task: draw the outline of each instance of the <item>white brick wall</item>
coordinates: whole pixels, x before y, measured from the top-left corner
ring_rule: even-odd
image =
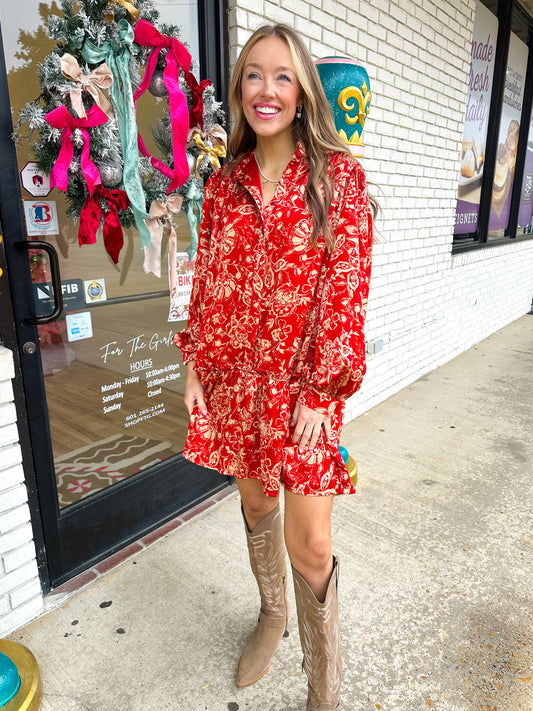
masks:
[[[14,375],[13,360],[11,352],[0,346],[0,638],[31,620],[43,611],[43,598],[38,573],[30,516],[17,428],[12,383]]]
[[[283,21],[295,27],[305,38],[314,58],[330,55],[353,56],[369,71],[373,100],[363,136],[367,149],[363,164],[369,180],[377,185],[382,214],[377,225],[383,241],[375,246],[366,338],[384,340],[384,350],[368,357],[368,371],[362,389],[347,403],[346,422],[530,310],[533,293],[533,240],[451,256],[459,157],[469,66],[475,0],[448,0],[442,4],[428,0],[265,0],[230,0],[230,61],[231,66],[250,33],[263,22]]]

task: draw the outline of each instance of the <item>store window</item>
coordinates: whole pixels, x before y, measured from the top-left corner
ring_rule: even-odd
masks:
[[[519,3],[505,0],[477,0],[471,50],[471,62],[458,181],[457,202],[454,236],[454,252],[533,235],[533,121],[532,106],[533,84],[533,11],[527,11]]]
[[[187,432],[188,414],[183,403],[184,371],[180,353],[171,340],[174,332],[185,326],[192,273],[188,252],[192,238],[190,220],[178,206],[171,216],[176,235],[172,250],[167,227],[157,251],[153,244],[149,254],[159,258],[155,268],[150,263],[133,226],[121,229],[124,245],[115,264],[103,245],[102,226],[96,234],[96,244],[78,245],[79,220],[70,209],[67,194],[50,185],[49,175],[36,168],[34,147],[39,132],[24,124],[19,131],[17,154],[28,240],[45,240],[58,258],[58,271],[64,306],[62,316],[38,326],[39,344],[60,510],[69,507],[134,475],[142,473],[181,453]],[[55,20],[64,20],[66,3],[32,1],[1,10],[8,85],[14,121],[29,102],[36,102],[42,90],[39,79],[45,59],[60,51],[60,45],[48,29]],[[157,0],[158,26],[180,25],[181,38],[192,54],[192,70],[200,80],[201,48],[198,1]],[[36,315],[48,317],[52,312],[57,298],[49,250],[28,249]],[[136,120],[150,153],[164,161],[165,157],[157,140],[163,109],[162,93],[148,91],[138,102]],[[121,184],[122,166],[104,158],[113,155],[112,145],[101,156],[94,151],[90,153],[108,189]],[[169,299],[172,287],[183,298]]]

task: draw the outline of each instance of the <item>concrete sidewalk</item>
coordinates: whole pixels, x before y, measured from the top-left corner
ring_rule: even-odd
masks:
[[[531,710],[533,706],[530,507],[533,464],[533,316],[528,314],[346,426],[342,441],[359,464],[358,496],[337,498],[334,508],[334,549],[341,561],[340,593],[345,671],[343,694],[345,711],[406,711]],[[257,592],[249,566],[237,495],[232,495],[71,597],[65,604],[11,636],[31,648],[41,667],[44,690],[42,711],[303,711],[306,694],[296,620],[291,621],[289,638],[283,639],[269,673],[255,685],[239,690],[233,682],[237,659],[258,615]]]

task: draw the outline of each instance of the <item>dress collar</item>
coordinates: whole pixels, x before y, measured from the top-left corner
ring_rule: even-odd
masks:
[[[233,172],[233,178],[244,186],[252,195],[261,206],[262,198],[261,178],[253,151],[249,151],[242,159],[235,168]],[[285,193],[291,185],[298,183],[308,170],[305,147],[302,142],[298,142],[297,146],[282,175],[276,191],[275,199]]]

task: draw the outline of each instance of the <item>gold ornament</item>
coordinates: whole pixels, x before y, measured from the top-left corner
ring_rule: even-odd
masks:
[[[109,6],[106,15],[106,20],[110,22],[114,20],[114,13],[112,8],[116,4],[118,4],[125,8],[128,12],[132,21],[135,22],[139,19],[140,13],[138,9],[131,3],[126,0],[109,0]]]

